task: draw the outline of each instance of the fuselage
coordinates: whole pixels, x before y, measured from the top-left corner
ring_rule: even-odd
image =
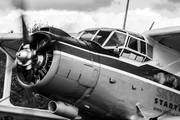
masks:
[[[69,103],[79,108],[80,115],[92,115],[103,118],[119,119],[122,118],[126,119],[143,118],[146,116],[150,117],[154,117],[159,115],[165,111],[172,109],[167,115],[180,115],[180,109],[179,105],[180,95],[178,94],[179,84],[179,76],[174,74],[179,72],[179,69],[175,66],[180,62],[174,62],[178,60],[179,54],[169,49],[168,50],[161,45],[157,45],[153,42],[149,41],[141,36],[129,33],[125,31],[121,31],[114,29],[102,29],[96,30],[89,30],[83,31],[75,38],[69,37],[55,36],[51,37],[52,47],[53,49],[52,58],[46,58],[52,62],[48,64],[49,68],[45,67],[41,69],[41,80],[32,84],[27,84],[19,77],[22,84],[43,95],[52,99]],[[123,44],[115,44],[111,41],[111,46],[107,45],[116,32],[124,36]],[[98,42],[99,36],[104,35],[105,34],[106,38],[103,42]],[[89,36],[82,37],[85,32],[87,32]],[[166,61],[168,62],[162,62],[165,61],[163,57],[167,58],[172,57]],[[106,33],[99,33],[105,31]],[[45,32],[44,34],[50,34]],[[162,57],[159,56],[161,53]]]

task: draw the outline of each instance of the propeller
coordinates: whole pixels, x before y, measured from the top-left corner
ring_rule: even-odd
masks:
[[[23,42],[21,50],[18,52],[17,52],[16,56],[17,60],[17,64],[24,66],[27,66],[26,69],[29,70],[32,68],[32,64],[31,66],[33,60],[32,60],[35,55],[36,55],[36,51],[32,50],[30,46],[30,43],[31,45],[33,39],[30,37],[28,32],[26,24],[24,18],[24,14],[21,14],[22,29],[23,39],[22,37],[23,41]]]
[[[30,36],[27,28],[25,20],[25,16],[23,12],[21,12],[20,19],[21,17],[22,30],[23,38],[23,42],[18,52],[16,53],[15,68],[17,68],[18,72],[21,73],[20,77],[23,78],[26,83],[32,83],[33,81],[34,85],[40,79],[41,75],[39,75],[39,70],[44,67],[48,60],[50,61],[52,57],[47,51],[48,51],[50,46],[51,46],[50,38],[47,36],[45,34],[43,38],[41,34],[40,37],[36,37],[36,35],[32,37],[32,35]],[[13,5],[17,8],[20,9],[25,10],[24,1],[22,0],[12,0]]]

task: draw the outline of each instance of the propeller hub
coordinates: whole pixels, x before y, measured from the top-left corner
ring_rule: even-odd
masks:
[[[16,54],[16,56],[18,59],[19,60],[23,63],[27,62],[27,61],[33,57],[33,52],[27,49],[23,50],[22,50]]]
[[[36,51],[30,49],[30,45],[28,44],[27,44],[22,47],[24,49],[21,50],[16,54],[17,62],[19,65],[26,66],[26,69],[31,69],[32,67],[31,63],[32,65],[32,58],[36,55]]]

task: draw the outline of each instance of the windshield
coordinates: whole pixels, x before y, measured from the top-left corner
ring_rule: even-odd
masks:
[[[101,45],[103,44],[108,37],[112,31],[107,31],[103,30],[105,31],[101,30],[100,30],[97,35],[96,35],[92,41],[93,41]]]
[[[85,40],[89,40],[90,41],[96,33],[98,31],[96,30],[93,30],[89,31],[84,31],[80,38],[78,39]]]
[[[126,37],[126,34],[120,33],[118,32],[114,32],[112,36],[110,38],[105,45],[105,47],[119,47],[124,45]]]
[[[125,43],[126,38],[127,34],[123,32],[118,31],[114,30],[104,29],[102,30],[90,30],[82,32],[82,33],[79,39],[84,40],[92,41],[98,44],[106,49],[112,48],[110,49],[117,48],[124,45]]]

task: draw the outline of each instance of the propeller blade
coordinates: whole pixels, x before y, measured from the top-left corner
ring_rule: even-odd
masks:
[[[24,45],[29,44],[32,42],[32,39],[30,38],[28,33],[29,33],[26,25],[24,17],[26,16],[23,14],[23,11],[21,14],[22,29],[23,35]],[[21,9],[25,11],[26,9],[26,8],[25,4],[23,0],[12,0],[12,2],[13,6],[17,8],[17,9]]]
[[[21,17],[22,23],[22,29],[23,35],[24,45],[29,44],[32,42],[32,38],[29,36],[29,32],[28,32],[26,24],[24,19],[24,15],[22,13]]]
[[[30,83],[33,79],[34,77],[34,73],[32,69],[26,71],[28,75],[26,79],[26,82]]]

